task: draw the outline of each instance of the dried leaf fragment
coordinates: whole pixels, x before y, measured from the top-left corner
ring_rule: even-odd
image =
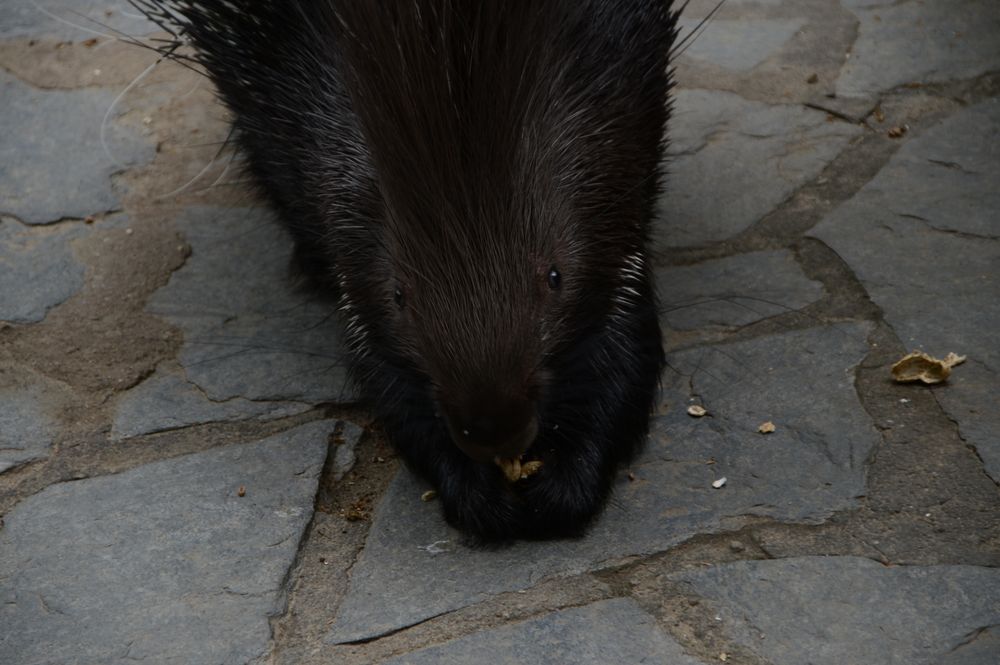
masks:
[[[767,421],[758,426],[758,431],[763,434],[773,433],[777,430],[773,422]]]
[[[240,497],[244,497],[246,493],[246,491],[245,486],[241,485],[238,489],[237,494]]]
[[[898,361],[892,366],[891,371],[894,380],[898,382],[907,382],[920,381],[926,384],[935,384],[945,381],[950,375],[952,366],[960,364],[966,360],[966,356],[960,356],[954,353],[950,353],[942,360],[918,351],[913,351]]]
[[[427,490],[421,494],[420,499],[423,502],[428,502],[434,500],[437,496],[437,492],[434,490]]]
[[[702,417],[707,415],[707,410],[703,406],[699,405],[692,405],[687,408],[688,414],[694,417]]]

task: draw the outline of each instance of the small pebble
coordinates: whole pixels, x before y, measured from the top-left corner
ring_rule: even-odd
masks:
[[[736,552],[741,552],[745,550],[744,544],[737,540],[735,540],[730,542],[729,547],[731,551]]]
[[[727,477],[722,477],[712,482],[712,487],[718,489],[724,486],[727,481]]]

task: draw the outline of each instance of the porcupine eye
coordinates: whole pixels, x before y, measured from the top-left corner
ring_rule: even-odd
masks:
[[[547,281],[548,285],[551,290],[558,290],[561,285],[561,274],[555,266],[552,266],[549,271],[547,277]]]
[[[405,307],[405,295],[403,290],[401,286],[396,285],[393,296],[394,301],[400,311]]]

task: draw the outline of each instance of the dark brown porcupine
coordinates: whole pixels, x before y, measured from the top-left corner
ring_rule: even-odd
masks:
[[[338,298],[354,380],[407,464],[437,487],[447,520],[481,541],[578,535],[602,509],[619,466],[635,454],[646,435],[664,358],[648,248],[653,204],[659,189],[671,81],[667,62],[677,31],[670,0],[415,0],[408,2],[308,0],[135,0],[138,7],[194,50],[234,117],[235,135],[256,180],[294,237],[300,263],[320,287]],[[536,475],[510,483],[491,460],[523,454],[544,464]]]

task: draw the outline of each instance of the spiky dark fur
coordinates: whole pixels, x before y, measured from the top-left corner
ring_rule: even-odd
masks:
[[[545,538],[579,534],[602,508],[618,467],[635,453],[644,438],[664,358],[647,246],[653,201],[658,190],[670,79],[667,62],[677,25],[668,0],[434,0],[392,1],[135,0],[146,13],[190,43],[233,114],[236,134],[254,175],[296,240],[300,260],[322,287],[337,294],[350,348],[352,375],[402,457],[437,488],[447,521],[481,539]],[[539,474],[511,485],[493,464],[473,461],[452,442],[455,422],[536,423],[539,432],[527,456],[545,462]]]

